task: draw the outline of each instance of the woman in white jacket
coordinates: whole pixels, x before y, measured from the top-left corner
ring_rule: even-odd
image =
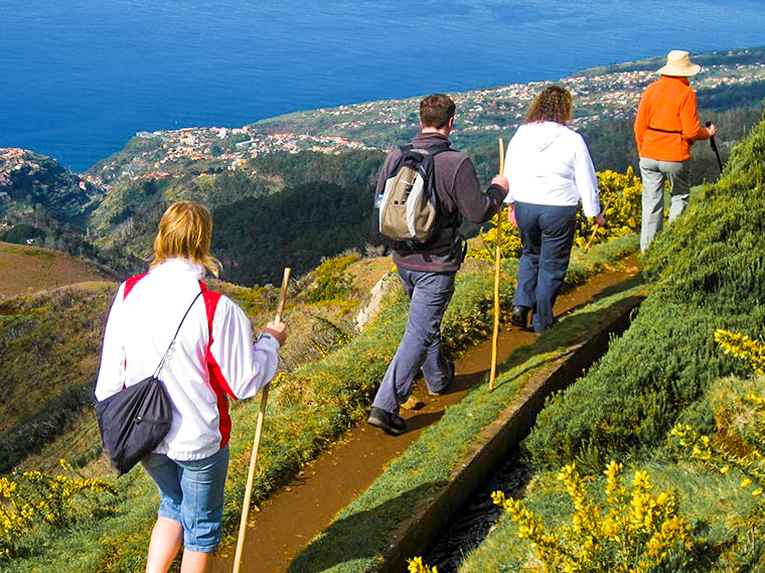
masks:
[[[518,226],[523,244],[511,322],[523,328],[527,328],[529,312],[533,311],[533,329],[540,333],[554,323],[553,307],[567,270],[573,242],[578,205],[581,201],[586,217],[596,217],[600,224],[605,223],[600,208],[596,174],[586,144],[579,134],[566,126],[572,114],[572,98],[570,92],[560,86],[550,86],[535,98],[528,111],[525,123],[519,128],[508,146],[504,174],[509,179],[509,192],[505,200],[509,204],[508,217]]]
[[[120,285],[108,319],[95,398],[102,400],[150,376],[160,361],[185,313],[189,310],[159,376],[167,390],[172,402],[173,419],[170,431],[154,452],[142,460],[142,465],[158,486],[160,497],[158,517],[152,532],[146,567],[146,573],[165,573],[180,549],[184,547],[182,573],[198,573],[207,570],[211,553],[220,541],[224,486],[228,464],[228,442],[231,426],[227,400],[251,398],[272,379],[278,367],[278,349],[287,336],[284,323],[270,323],[254,343],[251,323],[242,310],[228,298],[208,289],[202,280],[208,272],[217,276],[221,264],[210,254],[213,218],[204,206],[191,202],[179,202],[170,206],[162,217],[154,244],[154,254],[149,273],[132,277]]]

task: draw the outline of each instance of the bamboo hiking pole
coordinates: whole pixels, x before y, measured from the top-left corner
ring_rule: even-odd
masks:
[[[501,310],[500,305],[500,294],[499,289],[500,285],[501,259],[501,240],[502,218],[504,211],[501,206],[497,214],[497,224],[495,230],[495,271],[494,294],[494,318],[492,344],[491,364],[489,386],[489,391],[494,392],[496,381],[498,342]],[[501,136],[498,140],[499,150],[499,173],[501,176],[504,172],[504,161],[505,157],[503,140]]]
[[[600,226],[597,222],[593,229],[591,236],[584,249],[585,254],[589,251],[597,235],[597,232]],[[610,204],[610,199],[605,205],[602,210],[602,212],[604,215]]]
[[[251,456],[243,504],[233,570],[233,573],[239,573],[245,539],[255,471],[259,447],[261,441],[270,385],[266,385],[261,391],[261,401],[257,419],[255,436]],[[287,267],[284,271],[279,300],[275,318],[276,322],[281,322],[286,301],[287,291],[291,273],[291,269]]]

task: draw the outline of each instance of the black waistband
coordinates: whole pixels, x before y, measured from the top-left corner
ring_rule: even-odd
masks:
[[[668,130],[652,127],[653,126],[648,126],[648,130],[664,133],[675,134],[681,134],[684,133],[680,130]]]

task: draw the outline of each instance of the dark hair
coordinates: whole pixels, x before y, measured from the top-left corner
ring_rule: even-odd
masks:
[[[424,98],[420,103],[420,119],[424,127],[442,128],[448,124],[455,114],[456,106],[454,102],[448,95],[442,94],[434,94]]]
[[[529,108],[526,117],[526,123],[549,121],[565,124],[571,119],[572,107],[572,94],[566,89],[557,85],[553,85],[546,88],[534,99]]]

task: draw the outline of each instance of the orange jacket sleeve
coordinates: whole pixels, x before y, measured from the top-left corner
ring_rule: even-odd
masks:
[[[640,100],[637,114],[634,125],[634,133],[635,141],[638,153],[639,157],[644,136],[648,126],[648,114],[645,94]]]
[[[684,139],[691,141],[707,139],[710,137],[709,130],[701,126],[698,115],[696,95],[691,89],[680,110],[680,117],[682,128],[682,135]]]

